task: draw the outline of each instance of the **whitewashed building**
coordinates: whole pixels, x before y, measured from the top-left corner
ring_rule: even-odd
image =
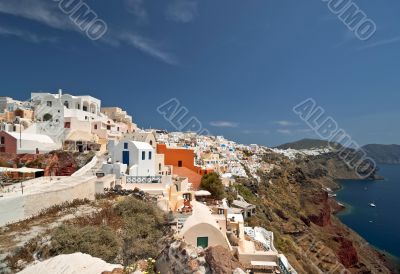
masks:
[[[45,93],[41,92],[35,93],[31,93],[31,103],[35,110],[35,116],[36,124],[34,128],[27,130],[31,133],[45,134],[51,137],[55,142],[60,143],[66,139],[69,135],[75,131],[91,133],[91,124],[95,121],[106,119],[106,116],[100,112],[101,105],[101,101],[91,96],[75,96],[68,94],[63,94],[61,89],[57,94]]]
[[[131,176],[136,176],[151,177],[155,176],[155,151],[153,147],[149,144],[144,142],[140,142],[128,140],[123,140],[119,142],[112,140],[108,144],[108,148],[109,154],[111,158],[112,163],[120,162],[127,165],[128,172],[127,173]]]

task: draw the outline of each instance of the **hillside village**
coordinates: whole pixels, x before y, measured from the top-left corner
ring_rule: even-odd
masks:
[[[70,95],[60,90],[57,94],[39,92],[32,93],[30,101],[18,101],[8,97],[0,97],[0,151],[1,159],[0,226],[6,226],[35,216],[52,207],[78,200],[94,200],[100,195],[111,193],[124,196],[139,193],[148,197],[169,217],[175,243],[171,245],[169,252],[177,252],[182,243],[199,253],[210,248],[222,248],[234,256],[240,265],[234,273],[297,273],[284,254],[275,248],[274,233],[267,227],[251,226],[248,221],[260,209],[247,198],[235,193],[234,198],[218,195],[202,187],[202,183],[216,174],[226,191],[246,178],[256,183],[260,182],[260,174],[267,174],[275,169],[274,161],[265,161],[264,156],[267,151],[283,155],[290,159],[307,155],[317,155],[329,152],[323,149],[308,150],[272,149],[257,145],[243,145],[226,139],[222,136],[204,136],[189,132],[168,132],[164,130],[141,130],[127,112],[118,107],[102,107],[102,102],[94,97]],[[171,253],[164,263],[158,261],[160,273],[180,273],[184,268],[186,273],[215,273],[198,259],[195,267],[189,270],[180,263],[186,259]]]

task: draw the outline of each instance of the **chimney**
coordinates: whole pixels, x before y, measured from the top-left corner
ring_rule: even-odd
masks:
[[[59,96],[60,99],[62,95],[62,89],[60,89],[58,90]]]

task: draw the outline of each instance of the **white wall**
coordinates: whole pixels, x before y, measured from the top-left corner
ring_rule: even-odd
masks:
[[[60,149],[61,148],[61,144],[42,143],[38,141],[32,140],[22,140],[22,146],[20,145],[20,141],[21,140],[17,139],[17,154],[27,153],[30,154],[36,154],[36,148],[38,148],[40,154],[46,153],[51,151]]]
[[[127,173],[127,166],[126,164],[118,163],[109,164],[107,163],[103,163],[101,170],[106,174],[114,174],[116,177],[116,179],[120,179],[123,175]]]
[[[200,223],[188,230],[182,235],[185,242],[191,245],[196,246],[197,246],[197,238],[200,237],[208,237],[208,246],[211,247],[217,246],[219,245],[229,249],[231,248],[225,236],[215,227],[209,224],[205,223]]]
[[[72,174],[71,176],[80,176],[84,175],[90,171],[90,170],[96,166],[98,159],[97,155],[96,157],[95,155],[91,160],[91,161],[81,168]]]
[[[98,179],[94,177],[91,177],[76,184],[71,184],[70,186],[52,191],[44,192],[40,191],[22,195],[14,195],[0,198],[0,227],[9,223],[17,222],[38,214],[43,210],[52,206],[64,203],[65,202],[70,202],[76,199],[85,199],[94,200],[96,192],[95,189],[95,183]],[[43,177],[30,181],[35,181],[39,184]],[[52,177],[56,180],[64,177]]]
[[[2,226],[10,222],[14,222],[16,221],[25,219],[24,208],[25,203],[24,199],[21,195],[20,197],[4,197],[0,198],[0,226]]]
[[[119,162],[123,163],[123,151],[129,151],[129,170],[132,166],[137,165],[132,171],[136,171],[134,175],[137,176],[155,176],[155,159],[156,157],[154,149],[147,144],[150,147],[145,149],[138,147],[135,143],[137,142],[127,141],[121,141],[115,146],[111,145],[114,143],[110,143],[109,147],[110,151],[110,155],[112,158],[113,162]],[[128,144],[128,148],[126,150],[124,147],[125,142]],[[145,157],[143,161],[142,154],[144,151]],[[151,152],[151,160],[149,156]]]

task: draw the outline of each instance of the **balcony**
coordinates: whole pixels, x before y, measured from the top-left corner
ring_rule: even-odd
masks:
[[[126,176],[126,183],[129,184],[160,184],[161,182],[161,176],[149,176],[151,177],[145,176]]]

